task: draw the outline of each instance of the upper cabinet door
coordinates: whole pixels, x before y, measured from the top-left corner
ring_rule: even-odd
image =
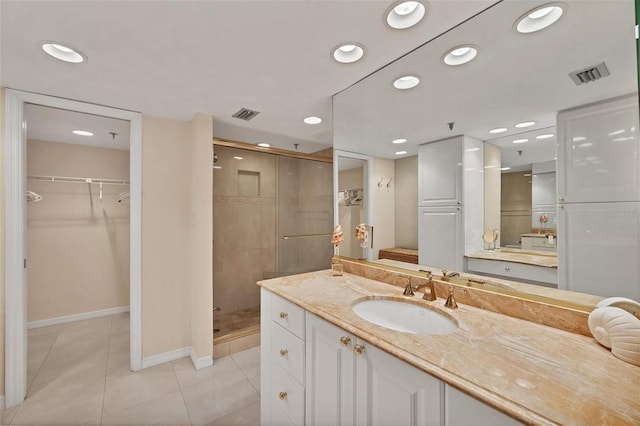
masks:
[[[462,205],[462,172],[463,150],[463,136],[424,144],[419,147],[419,207]]]
[[[557,119],[558,133],[558,199],[559,203],[593,202],[640,201],[640,152],[638,99],[636,94],[580,108],[560,112]]]

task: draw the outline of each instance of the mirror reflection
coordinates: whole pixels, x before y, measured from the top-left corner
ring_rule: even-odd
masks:
[[[382,248],[413,250],[419,264],[603,296],[640,297],[639,268],[640,197],[636,42],[634,1],[573,1],[562,2],[563,13],[555,23],[541,31],[522,33],[517,30],[517,20],[545,4],[538,1],[499,2],[468,21],[456,27],[334,96],[334,149],[371,155],[374,162],[394,162],[394,206],[377,206],[375,184],[381,176],[371,175],[373,211],[393,209],[395,226],[382,226],[373,219],[377,238],[390,243]],[[393,82],[406,74],[419,77],[418,86],[403,91],[394,87]],[[448,52],[461,59],[474,49],[470,62],[449,64],[444,60]],[[493,246],[484,239],[487,231],[496,232]],[[459,214],[442,208],[459,206]],[[381,252],[375,249],[371,256],[377,260]]]

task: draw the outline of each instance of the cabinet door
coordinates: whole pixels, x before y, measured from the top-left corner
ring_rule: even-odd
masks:
[[[566,203],[577,202],[595,202],[640,201],[640,171],[638,153],[640,149],[640,139],[638,135],[638,97],[634,95],[577,109],[559,113],[557,118],[558,130],[558,198]]]
[[[462,201],[462,181],[463,137],[457,137],[449,139],[428,143],[420,146],[418,163],[419,175],[419,206],[427,206],[460,205]]]
[[[612,295],[630,298],[636,300],[640,300],[640,265],[638,261],[640,257],[640,203],[586,203],[582,204],[570,204],[559,206],[558,212],[559,218],[558,250],[559,254],[559,289],[598,295],[606,297]]]
[[[443,383],[406,363],[365,342],[357,342],[365,348],[361,355],[356,355],[356,425],[439,425],[441,421],[441,399],[443,395]]]
[[[516,425],[520,425],[521,423],[497,410],[481,402],[450,386],[445,384],[445,420],[444,424],[448,426],[467,426],[471,425],[478,426],[492,426],[499,425],[503,426]]]
[[[418,226],[419,230],[419,264],[428,265],[445,269],[461,271],[463,267],[464,254],[463,247],[464,234],[461,207],[419,208]]]
[[[307,338],[306,353],[306,425],[352,425],[354,420],[354,391],[355,357],[352,351],[356,340],[354,336],[314,315],[307,312],[306,317],[306,334]]]

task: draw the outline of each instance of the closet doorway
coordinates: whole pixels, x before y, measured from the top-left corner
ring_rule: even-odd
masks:
[[[105,339],[111,341],[111,326],[115,320],[121,332],[119,338],[130,346],[128,360],[120,360],[124,367],[133,370],[141,369],[141,198],[141,117],[138,113],[7,89],[5,93],[6,103],[5,166],[6,189],[5,270],[5,405],[9,407],[21,403],[35,377],[34,370],[45,368],[44,359],[36,346],[51,344],[50,356],[56,347],[41,337],[29,353],[27,344],[32,334],[26,330],[81,320],[104,322]],[[73,130],[91,132],[93,137],[86,133],[72,134]],[[47,375],[39,375],[36,380],[47,380]],[[108,316],[120,313],[120,318]]]

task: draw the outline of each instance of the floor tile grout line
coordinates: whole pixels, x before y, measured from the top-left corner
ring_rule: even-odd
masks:
[[[179,392],[189,420],[189,424],[193,426],[193,422],[188,408],[182,391],[182,387],[179,380],[178,379],[177,374],[175,368],[174,362],[171,362],[171,364],[172,370],[178,386],[178,390]]]

